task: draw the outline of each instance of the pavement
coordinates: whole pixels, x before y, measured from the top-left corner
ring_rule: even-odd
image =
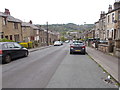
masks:
[[[33,52],[39,50],[51,47],[52,46],[54,45],[50,45],[48,46],[44,46],[35,48],[29,49],[28,50],[29,52]]]
[[[118,78],[119,73],[118,70],[118,64],[120,61],[118,58],[107,54],[95,49],[96,48],[87,47],[87,52],[90,57],[97,63],[101,66],[103,67],[101,68],[104,68],[116,81],[120,83],[119,79]]]

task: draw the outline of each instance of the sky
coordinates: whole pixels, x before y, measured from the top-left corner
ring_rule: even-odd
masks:
[[[34,24],[46,24],[47,21],[49,25],[50,24],[59,24],[74,23],[79,25],[84,24],[85,24],[84,21],[87,24],[95,24],[93,23],[99,20],[101,11],[103,11],[107,12],[108,10],[109,4],[112,5],[114,4],[115,0],[1,0],[0,3],[0,12],[4,12],[5,7],[6,8],[10,10],[11,16],[15,16],[14,17],[19,19],[25,22],[29,22],[31,19]]]

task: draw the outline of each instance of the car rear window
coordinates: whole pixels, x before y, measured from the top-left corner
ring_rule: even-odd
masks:
[[[79,45],[83,45],[85,44],[81,41],[73,41],[73,43],[74,45],[79,44]]]
[[[55,41],[55,43],[60,43],[60,41]]]
[[[73,43],[82,43],[84,42],[78,41],[73,41]]]

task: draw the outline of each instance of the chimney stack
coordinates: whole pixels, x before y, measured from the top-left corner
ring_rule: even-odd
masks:
[[[104,18],[105,15],[105,11],[101,11],[100,18],[100,19]]]
[[[116,9],[120,7],[120,0],[117,0],[114,4],[114,9]]]
[[[120,0],[115,0],[115,2],[120,2]]]
[[[5,7],[5,12],[4,13],[8,15],[10,15],[10,13],[9,9],[6,9]]]
[[[112,5],[109,5],[108,12],[112,11]]]
[[[32,20],[30,20],[29,23],[32,24]]]

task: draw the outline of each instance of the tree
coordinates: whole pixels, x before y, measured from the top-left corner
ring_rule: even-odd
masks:
[[[62,41],[66,41],[68,39],[63,36],[61,36],[60,39]]]

